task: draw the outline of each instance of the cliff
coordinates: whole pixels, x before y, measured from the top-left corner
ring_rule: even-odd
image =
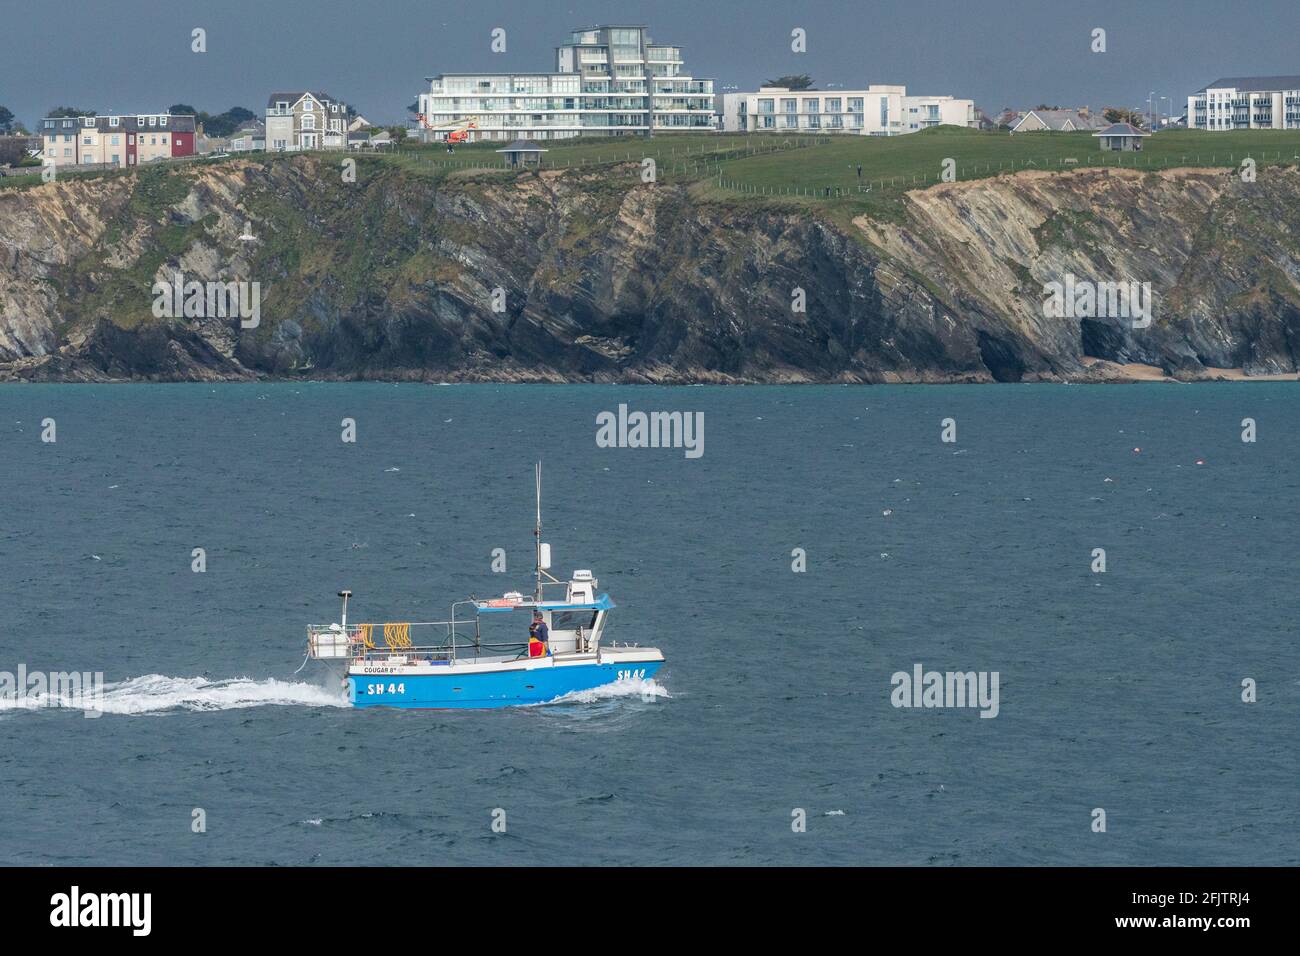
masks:
[[[293,156],[60,181],[25,190],[0,190],[0,380],[239,380],[253,377],[440,380],[685,382],[1090,381],[1129,378],[1136,363],[1188,380],[1238,368],[1245,375],[1293,374],[1300,356],[1300,169],[1265,168],[1251,184],[1224,170],[1027,172],[909,192],[896,215],[853,218],[836,206],[727,197],[703,184],[641,184],[635,164],[588,170],[430,174],[396,161],[362,160],[354,183],[344,182],[336,160]],[[152,286],[180,271],[187,280],[256,281],[261,289],[260,322],[247,330],[233,317],[156,318]],[[1112,317],[1046,317],[1043,289],[1069,275],[1092,280],[1149,282],[1155,298],[1149,327]],[[807,311],[791,308],[800,288]]]

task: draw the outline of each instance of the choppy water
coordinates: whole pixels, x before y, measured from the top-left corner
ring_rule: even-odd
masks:
[[[1283,383],[1235,385],[723,388],[352,385],[0,387],[0,669],[103,671],[105,715],[0,702],[0,863],[399,864],[476,863],[1295,864],[1300,861],[1296,731],[1300,730],[1300,655],[1295,642],[1300,389]],[[550,705],[485,712],[351,711],[302,659],[305,624],[336,620],[338,588],[353,589],[353,620],[441,619],[451,599],[528,588],[533,460],[545,461],[547,533],[560,570],[591,566],[617,603],[609,637],[661,646],[669,659],[647,699],[637,687],[597,691]],[[705,412],[705,454],[595,447],[595,415],[618,406]],[[891,674],[923,667],[1000,673],[999,715],[891,707]],[[505,547],[512,574],[491,574],[490,551]],[[957,445],[939,441],[944,417],[957,419]],[[342,418],[357,420],[357,444],[340,442]],[[1240,441],[1242,418],[1257,419],[1258,442]],[[791,573],[792,548],[806,548],[808,572]],[[1242,679],[1257,681],[1258,703],[1242,703]],[[1093,808],[1106,809],[1107,833],[1091,832]],[[207,572],[191,572],[193,548],[206,548]],[[507,833],[491,832],[493,808],[507,811]],[[57,442],[41,443],[42,419],[56,420]],[[1096,547],[1106,548],[1107,573],[1089,570]],[[191,833],[193,808],[206,811],[207,833]],[[807,811],[807,833],[791,832],[793,809]]]

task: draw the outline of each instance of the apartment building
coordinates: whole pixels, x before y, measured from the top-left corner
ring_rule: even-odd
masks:
[[[273,92],[268,99],[265,120],[265,149],[272,151],[290,151],[346,148],[350,109],[346,104],[322,92],[303,91]]]
[[[762,87],[756,92],[722,94],[719,113],[721,128],[727,132],[786,132],[841,133],[882,136],[901,135],[940,125],[950,125],[978,128],[978,120],[973,100],[956,98],[947,95],[933,96],[908,95],[905,86],[872,84],[863,90],[792,90],[781,87]]]
[[[421,137],[426,141],[443,141],[452,131],[464,131],[469,140],[559,139],[580,136],[648,135],[661,132],[709,130],[713,128],[713,79],[697,79],[686,72],[680,47],[653,43],[645,26],[599,26],[571,32],[568,42],[556,48],[555,71],[527,73],[445,73],[425,78],[430,90],[417,97]]]
[[[40,129],[45,162],[55,165],[79,165],[110,164],[125,168],[161,159],[195,154],[195,116],[164,113],[75,117],[48,117],[42,120]]]
[[[1300,75],[1240,77],[1220,78],[1187,98],[1187,128],[1214,131],[1240,129],[1300,129]]]

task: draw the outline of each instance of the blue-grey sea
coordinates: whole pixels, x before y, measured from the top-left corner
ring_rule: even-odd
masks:
[[[1300,864],[1298,549],[1300,538],[1300,390],[1292,383],[1122,386],[654,387],[336,384],[0,386],[0,672],[102,671],[102,717],[30,697],[0,702],[0,864],[907,864]],[[453,599],[530,589],[534,460],[544,462],[544,522],[558,572],[590,567],[615,601],[608,638],[660,646],[668,658],[651,695],[610,689],[544,705],[468,712],[350,710],[332,678],[303,660],[306,625],[337,620],[339,588],[353,590],[352,620],[443,620]],[[704,451],[596,447],[596,415],[618,407],[704,413]],[[895,708],[892,674],[924,670],[998,672],[998,715],[982,719],[977,708]],[[506,550],[507,573],[492,572],[492,549]],[[343,419],[356,421],[356,442],[342,442]],[[1254,419],[1256,441],[1242,441],[1243,419]],[[957,441],[940,440],[950,417]]]

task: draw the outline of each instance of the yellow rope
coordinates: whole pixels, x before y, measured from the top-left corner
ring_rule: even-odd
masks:
[[[369,649],[375,649],[375,645],[373,641],[372,634],[373,624],[365,623],[358,626],[359,630],[358,633],[365,647]]]
[[[395,650],[412,647],[409,633],[410,623],[385,623],[384,628],[384,639],[389,648]]]

